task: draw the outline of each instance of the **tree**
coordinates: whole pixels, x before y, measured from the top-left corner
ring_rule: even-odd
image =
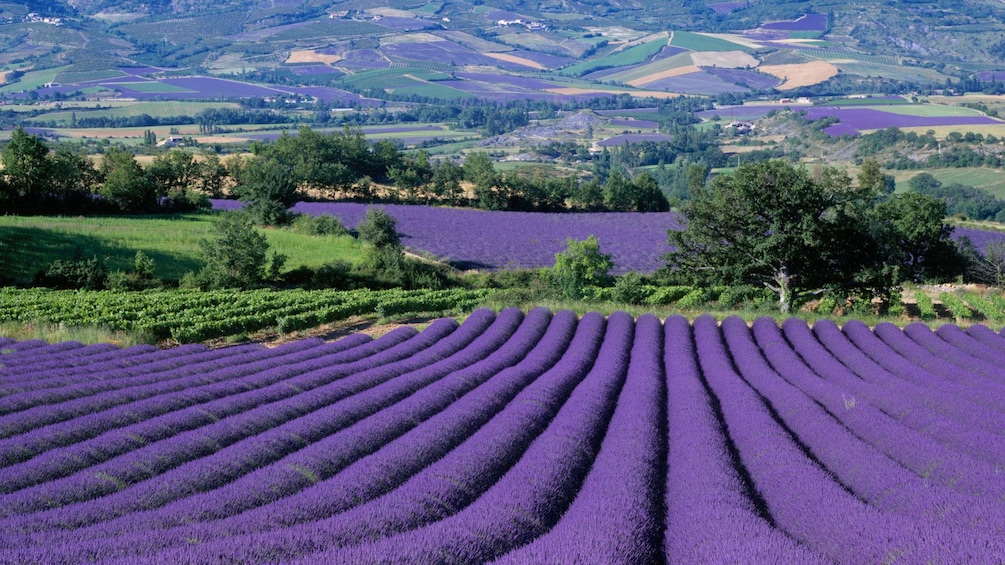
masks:
[[[212,288],[247,288],[259,285],[265,277],[265,267],[269,245],[265,235],[256,230],[250,218],[244,213],[231,212],[223,214],[214,222],[211,237],[200,240],[199,244],[206,264],[198,276],[201,286]]]
[[[98,192],[106,201],[120,211],[133,213],[153,211],[158,207],[158,197],[155,185],[150,180],[143,169],[135,159],[134,154],[124,150],[112,148],[104,154],[101,164],[100,171],[103,181]]]
[[[803,292],[822,288],[849,287],[877,288],[882,286],[875,263],[879,254],[864,218],[875,196],[873,188],[853,188],[847,175],[833,169],[823,169],[813,178],[803,169],[781,160],[741,165],[733,174],[718,176],[708,185],[695,191],[682,211],[687,223],[682,231],[668,231],[668,241],[673,251],[667,255],[668,267],[679,276],[695,283],[766,285],[779,295],[779,308],[786,313]],[[853,257],[862,254],[861,263]],[[863,277],[862,269],[872,273]]]
[[[384,250],[390,248],[400,248],[401,246],[398,234],[396,230],[396,220],[384,210],[368,207],[364,220],[357,225],[357,231],[361,240],[372,245],[379,250]]]
[[[614,266],[610,255],[601,252],[598,240],[591,234],[586,240],[575,240],[568,237],[566,251],[555,254],[555,263],[551,271],[551,279],[553,284],[558,287],[565,297],[573,299],[582,298],[584,288],[588,286],[608,286],[611,282],[610,270]]]
[[[918,282],[929,280],[944,280],[952,278],[961,271],[962,266],[958,256],[956,246],[950,238],[953,228],[943,223],[946,213],[946,206],[944,202],[928,195],[908,192],[892,196],[888,201],[880,203],[876,209],[876,219],[884,228],[883,234],[885,253],[898,270],[897,279]]]
[[[42,199],[48,196],[52,188],[52,164],[49,158],[49,149],[41,139],[26,132],[18,126],[13,132],[10,140],[2,150],[3,177],[6,182],[2,185],[3,191],[0,195],[0,204],[4,204],[5,209],[29,213],[35,211]]]
[[[298,178],[291,166],[277,159],[256,155],[236,166],[233,174],[237,181],[234,191],[239,199],[248,203],[247,210],[256,222],[266,225],[284,224],[288,219],[288,209],[299,197],[299,185]]]

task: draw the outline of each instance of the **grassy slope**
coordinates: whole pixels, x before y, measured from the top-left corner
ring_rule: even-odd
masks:
[[[213,215],[207,214],[187,214],[175,216],[97,217],[26,217],[0,216],[0,253],[5,259],[0,265],[0,278],[30,280],[35,272],[57,259],[70,260],[75,258],[108,257],[109,270],[129,270],[136,251],[142,251],[155,260],[157,277],[172,279],[180,278],[185,272],[198,270],[201,266],[199,241],[210,235]],[[286,267],[290,269],[303,265],[316,267],[335,260],[343,260],[355,263],[361,259],[362,248],[353,237],[323,238],[306,236],[283,230],[267,229],[265,233],[272,249],[289,257]]]

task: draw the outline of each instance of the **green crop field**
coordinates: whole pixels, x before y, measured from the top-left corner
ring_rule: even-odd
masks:
[[[15,82],[0,87],[0,93],[15,93],[24,90],[30,90],[41,87],[48,83],[54,82],[57,75],[62,72],[70,68],[70,66],[59,67],[26,72],[20,79]]]
[[[676,46],[694,51],[752,51],[749,47],[723,39],[706,35],[691,32],[679,31],[674,31],[671,37],[670,44]]]
[[[564,68],[561,73],[575,76],[581,76],[597,69],[616,67],[641,63],[647,61],[667,45],[666,39],[659,39],[614,52],[600,58],[575,64]]]
[[[895,112],[900,112],[885,107],[911,104],[907,99],[901,97],[893,98],[880,98],[868,97],[866,98],[843,98],[826,101],[826,104],[836,106],[879,106],[876,110]]]
[[[922,172],[930,173],[944,185],[957,183],[985,190],[998,198],[1005,199],[1005,172],[999,169],[981,168],[959,168],[927,169],[923,171],[891,171],[896,181],[898,191],[907,190],[909,180]]]
[[[214,216],[210,214],[187,214],[173,216],[81,217],[32,217],[0,216],[0,253],[5,259],[0,265],[0,278],[30,281],[35,272],[57,259],[70,260],[76,258],[107,257],[109,270],[129,270],[136,253],[141,250],[156,262],[156,277],[178,279],[188,271],[195,271],[201,268],[199,241],[210,236]],[[313,237],[277,229],[265,229],[271,249],[288,256],[286,267],[291,269],[300,266],[317,267],[338,259],[358,264],[362,256],[362,246],[352,236],[332,237]]]
[[[48,113],[41,115],[36,119],[53,120],[58,125],[65,126],[71,124],[74,113],[78,119],[89,117],[100,117],[115,118],[139,116],[144,114],[155,117],[193,116],[207,109],[241,109],[238,103],[209,102],[151,101],[149,102],[133,102],[112,105],[108,107],[95,108],[93,102],[90,107],[78,106],[67,109],[67,104],[62,105],[62,110]]]
[[[658,60],[648,64],[642,65],[608,75],[603,78],[607,81],[613,81],[628,82],[646,77],[670,70],[686,66],[693,65],[693,61],[689,52],[684,52],[664,59]]]
[[[895,114],[928,117],[967,117],[982,116],[982,113],[973,109],[957,106],[950,106],[938,104],[910,104],[906,105],[889,105],[877,106],[872,109]]]

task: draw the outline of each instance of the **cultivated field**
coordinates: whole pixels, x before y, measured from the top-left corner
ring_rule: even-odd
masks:
[[[1005,460],[998,434],[1005,423],[1001,363],[1005,337],[983,326],[905,327],[767,320],[658,318],[509,309],[476,311],[461,324],[441,318],[422,331],[402,327],[376,339],[357,334],[329,343],[307,338],[272,349],[248,345],[209,350],[199,344],[169,349],[0,340],[0,562],[451,562],[550,563],[879,562],[894,556],[905,562],[986,562],[1004,553],[999,472]]]

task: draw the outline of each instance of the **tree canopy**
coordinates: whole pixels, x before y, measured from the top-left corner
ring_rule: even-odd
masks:
[[[885,296],[898,282],[948,274],[941,267],[952,245],[938,209],[939,202],[921,195],[883,197],[882,182],[854,183],[843,171],[827,167],[812,173],[786,161],[774,160],[742,165],[733,174],[716,176],[707,186],[697,188],[682,209],[686,224],[682,231],[668,231],[668,242],[674,250],[667,255],[668,267],[676,276],[698,284],[763,284],[778,293],[780,309],[787,312],[794,301],[807,292],[825,290],[853,291]]]

